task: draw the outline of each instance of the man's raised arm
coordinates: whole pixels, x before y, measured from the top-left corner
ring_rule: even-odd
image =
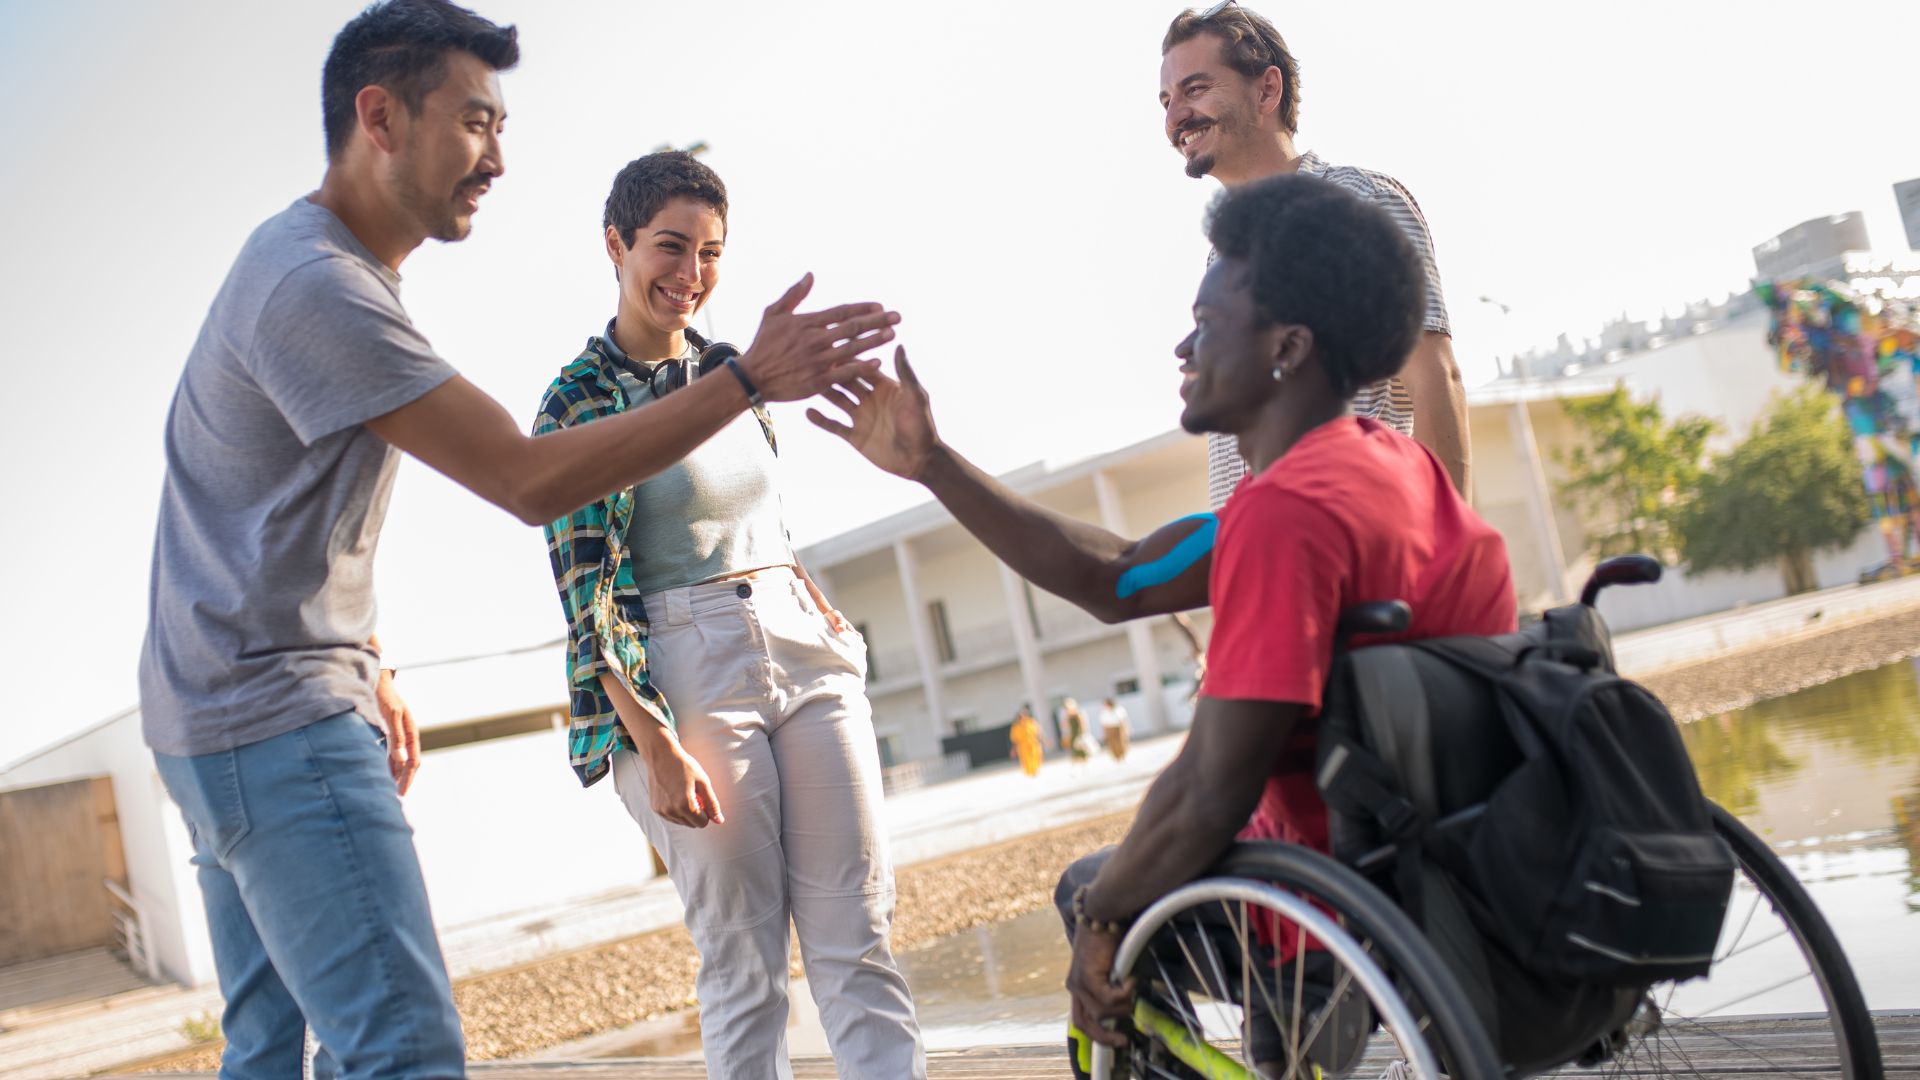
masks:
[[[369,430],[527,523],[541,526],[617,490],[642,482],[686,456],[750,405],[749,384],[767,401],[806,399],[834,384],[878,374],[879,360],[860,360],[860,354],[892,340],[899,316],[876,303],[848,304],[818,312],[798,313],[794,310],[812,286],[810,274],[767,309],[754,342],[737,362],[745,378],[702,378],[674,394],[671,403],[654,402],[612,417],[536,437],[526,436],[502,406],[465,379],[457,376],[407,405],[367,422]]]
[[[915,375],[903,349],[895,349],[896,380],[878,372],[835,386],[822,396],[848,414],[845,423],[809,408],[810,421],[840,436],[880,469],[922,484],[997,557],[1034,584],[1073,603],[1108,623],[1205,606],[1215,524],[1211,514],[1180,519],[1134,541],[1049,509],[1010,490],[950,448],[937,435],[928,394]]]

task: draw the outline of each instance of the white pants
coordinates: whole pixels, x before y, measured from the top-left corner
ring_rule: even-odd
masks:
[[[645,765],[634,753],[616,751],[612,771],[617,791],[664,860],[685,906],[687,925],[702,959],[697,985],[705,1060],[711,1076],[724,1079],[792,1076],[786,1048],[789,918],[797,929],[803,963],[841,1077],[892,1080],[925,1077],[925,1061],[909,991],[888,946],[895,889],[880,815],[882,794],[877,747],[864,686],[865,646],[856,633],[834,633],[804,585],[789,568],[774,568],[743,578],[663,591],[643,598],[650,625],[649,673],[673,710],[680,742],[709,775],[727,822],[695,829],[668,823],[651,811]]]

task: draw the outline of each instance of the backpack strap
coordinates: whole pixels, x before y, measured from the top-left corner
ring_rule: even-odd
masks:
[[[1418,924],[1421,914],[1419,868],[1424,836],[1437,808],[1426,701],[1410,654],[1398,646],[1386,645],[1354,650],[1346,655],[1353,695],[1352,725],[1323,725],[1315,782],[1332,812],[1375,824],[1384,845],[1392,849],[1392,877],[1402,905]]]
[[[1352,655],[1353,681],[1365,738],[1396,778],[1419,817],[1430,823],[1438,814],[1438,795],[1434,773],[1428,697],[1413,662],[1413,654],[1404,648],[1389,646],[1356,650]]]

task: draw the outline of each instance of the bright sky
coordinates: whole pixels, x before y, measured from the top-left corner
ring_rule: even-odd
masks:
[[[896,308],[949,440],[991,470],[1106,451],[1167,429],[1178,414],[1172,357],[1205,256],[1200,215],[1217,184],[1187,179],[1161,133],[1157,45],[1178,0],[1070,0],[1055,4],[663,3],[481,1],[483,15],[520,24],[524,62],[507,76],[507,165],[463,244],[422,248],[402,268],[410,313],[444,356],[518,415],[530,418],[546,383],[611,313],[615,289],[600,246],[599,209],[618,166],[659,144],[705,140],[734,202],[724,283],[708,307],[718,336],[746,344],[764,304],[805,270],[818,273],[814,305],[872,297]],[[1854,3],[1812,17],[1788,4],[1279,4],[1251,0],[1277,22],[1303,64],[1301,147],[1398,176],[1428,214],[1468,380],[1491,378],[1493,355],[1586,333],[1621,310],[1643,318],[1743,286],[1753,245],[1807,217],[1861,209],[1880,248],[1902,245],[1890,184],[1920,175],[1911,108],[1920,7],[1907,0]],[[357,3],[247,4],[0,0],[0,356],[0,394],[22,412],[0,431],[0,668],[6,690],[0,764],[134,702],[166,409],[185,354],[239,244],[260,221],[317,186],[324,164],[317,91],[325,49]],[[400,663],[527,644],[562,632],[540,536],[409,461],[396,492],[379,560],[382,638]],[[874,472],[789,406],[779,409],[791,529],[805,544],[919,501],[917,489]]]

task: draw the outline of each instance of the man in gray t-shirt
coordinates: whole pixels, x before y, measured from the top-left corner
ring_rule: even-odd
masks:
[[[500,138],[505,112],[497,73],[518,62],[516,33],[442,0],[386,0],[363,11],[337,35],[324,68],[322,98],[329,164],[321,188],[263,223],[242,247],[185,364],[165,431],[167,468],[153,558],[149,627],[139,666],[144,730],[162,780],[189,825],[223,997],[223,1076],[295,1075],[309,1026],[340,1076],[461,1077],[465,1051],[416,853],[398,800],[418,763],[418,740],[375,639],[372,564],[400,452],[409,452],[529,525],[542,525],[669,466],[763,400],[794,401],[875,372],[862,355],[892,339],[897,315],[869,302],[799,314],[810,276],[770,306],[733,379],[703,379],[677,393],[668,412],[649,407],[538,438],[434,354],[401,305],[398,266],[425,239],[461,240],[503,161]]]
[[[171,756],[200,755],[254,743],[345,712],[377,721],[372,564],[400,453],[362,424],[417,399],[455,374],[411,323],[401,304],[398,273],[380,263],[334,214],[304,197],[260,226],[247,241],[214,301],[183,372],[166,428],[166,463],[151,585],[152,617],[140,668],[143,725],[148,745]]]

